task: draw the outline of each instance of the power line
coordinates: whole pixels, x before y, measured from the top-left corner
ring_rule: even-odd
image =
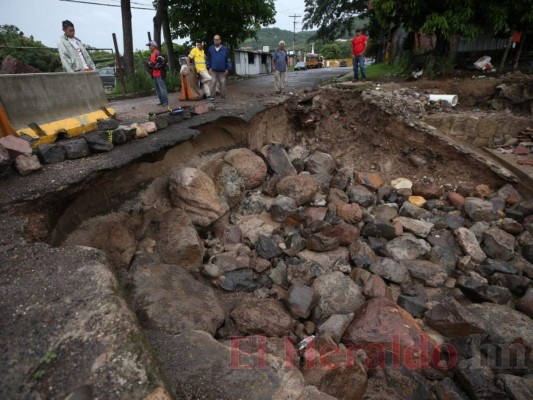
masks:
[[[98,3],[86,1],[74,0],[58,0],[60,1],[78,3],[94,5],[97,5],[113,7],[122,7],[119,5],[108,4],[102,3]],[[154,9],[152,8],[132,7],[130,8],[134,9],[147,10],[154,11]]]
[[[296,18],[302,17],[298,15],[289,15],[289,17],[294,19],[293,22],[294,26],[293,31],[293,54],[295,54],[295,35],[296,23]]]

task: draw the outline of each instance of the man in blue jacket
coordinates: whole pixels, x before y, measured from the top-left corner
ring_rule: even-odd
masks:
[[[216,94],[216,88],[217,82],[220,82],[220,92],[223,103],[226,101],[226,78],[231,68],[231,63],[229,51],[226,46],[222,45],[220,35],[214,35],[214,44],[210,46],[207,52],[207,65],[209,72],[212,77],[211,84],[211,91],[212,97],[207,98],[213,101]]]

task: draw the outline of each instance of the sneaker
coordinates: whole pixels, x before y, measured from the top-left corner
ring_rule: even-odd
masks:
[[[160,103],[161,106],[167,107],[168,105],[168,103]]]
[[[359,79],[354,79],[353,78],[352,83],[355,83],[359,81]]]
[[[215,100],[215,98],[211,96],[212,97],[207,97],[206,100],[211,101],[211,102]]]

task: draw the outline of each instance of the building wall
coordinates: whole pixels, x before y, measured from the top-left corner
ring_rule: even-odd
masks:
[[[271,73],[272,55],[269,53],[263,53],[239,50],[235,50],[235,70],[236,74],[241,75],[253,75]]]

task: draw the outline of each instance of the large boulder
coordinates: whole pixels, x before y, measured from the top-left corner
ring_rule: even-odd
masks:
[[[305,160],[305,169],[312,174],[327,175],[332,175],[336,168],[335,162],[332,156],[326,153],[315,151]]]
[[[241,175],[244,181],[245,189],[252,189],[262,184],[267,174],[267,167],[262,158],[253,153],[251,150],[244,148],[239,148],[227,152],[224,157],[224,160],[233,166]]]
[[[191,274],[184,269],[174,265],[161,263],[156,256],[146,253],[137,253],[130,271],[132,278],[132,299],[136,313],[143,326],[147,329],[174,334],[178,334],[193,329],[200,329],[214,335],[219,326],[223,323],[225,316],[224,311],[213,290],[208,286],[194,279]]]
[[[239,171],[229,163],[221,161],[216,163],[211,163],[214,168],[210,171],[206,171],[212,178],[218,191],[219,196],[231,207],[237,206],[244,198],[245,184],[244,180]]]
[[[428,257],[431,250],[431,245],[423,239],[418,239],[413,234],[408,233],[389,241],[385,247],[388,255],[395,260],[408,260],[423,259]]]
[[[440,287],[446,282],[448,275],[444,267],[426,260],[404,260],[400,263],[408,270],[411,277],[422,282],[425,286],[434,287]]]
[[[483,332],[485,329],[485,322],[459,303],[454,298],[446,298],[425,314],[425,319],[429,325],[444,335],[451,338],[465,336]]]
[[[169,180],[169,189],[172,205],[183,210],[188,214],[193,224],[202,227],[207,226],[221,217],[229,210],[228,204],[219,198],[216,187],[207,174],[198,169],[188,167],[179,169],[173,172]]]
[[[171,264],[183,267],[190,271],[196,270],[202,265],[205,252],[203,242],[200,238],[188,215],[183,211],[179,209],[172,209],[157,216],[149,225],[145,233],[145,237],[149,237],[155,241],[155,245],[154,250],[160,257],[163,263]]]
[[[274,144],[269,146],[266,152],[266,158],[269,166],[274,173],[278,174],[282,177],[292,175],[296,175],[297,173],[296,169],[293,165],[290,159],[288,154],[282,146],[278,144]]]
[[[486,230],[483,234],[482,248],[487,256],[496,259],[506,261],[510,260],[514,256],[515,250],[515,237],[501,229],[495,228],[491,228]]]

